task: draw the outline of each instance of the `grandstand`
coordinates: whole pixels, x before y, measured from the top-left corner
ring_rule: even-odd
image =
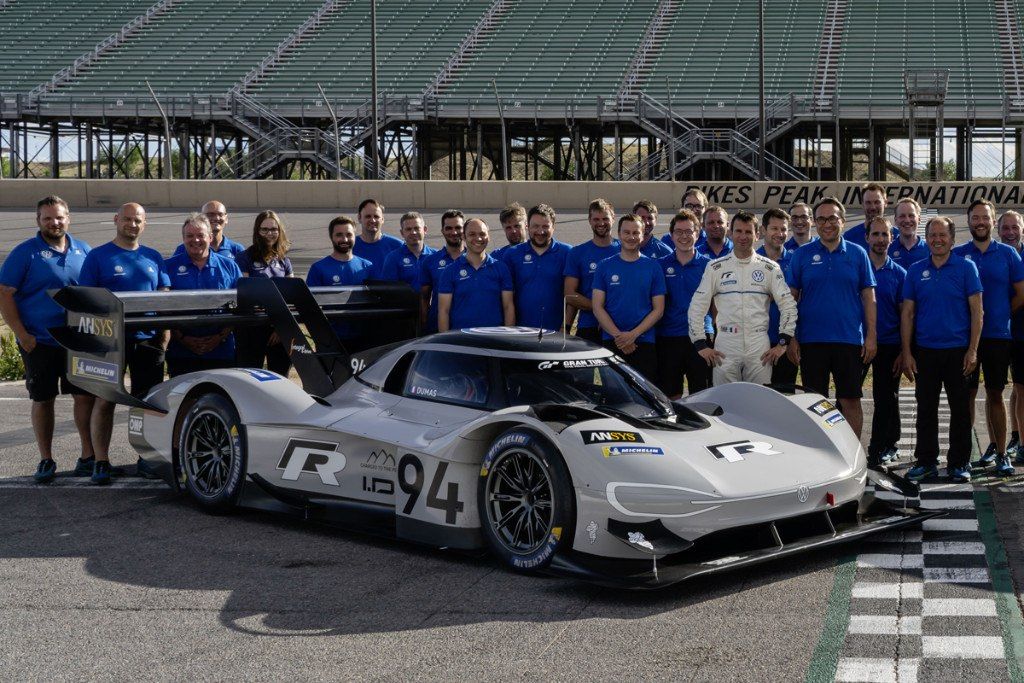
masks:
[[[765,139],[765,176],[777,180],[937,177],[951,161],[957,180],[975,177],[976,138],[1010,140],[1016,153],[999,163],[997,177],[1019,178],[1024,102],[1024,57],[1020,29],[1024,0],[764,0],[766,125],[762,136],[758,95],[758,0],[376,0],[378,115],[371,115],[371,0],[0,0],[0,25],[7,40],[0,50],[0,139],[6,175],[56,175],[63,172],[88,177],[154,176],[268,178],[300,177],[638,179],[739,179],[759,177],[758,141]],[[947,84],[933,92],[908,91],[906,79]],[[175,157],[167,170],[163,108]],[[944,158],[943,135],[955,138],[955,158]],[[374,128],[381,165],[373,164]],[[914,142],[906,143],[913,118]]]

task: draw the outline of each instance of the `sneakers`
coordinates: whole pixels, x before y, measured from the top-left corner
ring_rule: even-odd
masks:
[[[1014,467],[1010,464],[1010,459],[1008,455],[1003,455],[996,460],[995,474],[999,476],[1012,476],[1014,473]]]
[[[885,450],[881,455],[881,461],[884,463],[888,463],[895,462],[899,460],[899,453],[896,447],[894,446]]]
[[[1020,445],[1019,436],[1019,432],[1014,432],[1006,448],[1006,455],[1011,456],[1018,455],[1018,449]]]
[[[971,480],[971,470],[969,465],[966,466],[953,468],[947,468],[948,475],[951,480],[956,483],[969,483]]]
[[[978,461],[974,463],[976,466],[983,467],[987,467],[993,464],[996,460],[998,454],[994,443],[990,443],[987,448]]]
[[[110,465],[109,461],[100,461],[96,460],[94,464],[94,468],[91,477],[92,483],[98,485],[108,485],[111,480]]]
[[[57,470],[55,461],[52,459],[45,459],[40,461],[37,470],[33,476],[36,483],[43,484],[51,482],[54,478]]]
[[[911,468],[906,474],[906,478],[912,481],[918,481],[930,477],[938,476],[938,470],[936,465],[932,464],[928,465],[920,464]]]
[[[78,477],[88,477],[92,475],[94,468],[95,458],[84,459],[80,458],[77,461],[74,471],[73,476]]]
[[[144,461],[143,459],[139,458],[136,467],[136,472],[137,476],[147,479],[159,479],[160,476],[155,469]]]

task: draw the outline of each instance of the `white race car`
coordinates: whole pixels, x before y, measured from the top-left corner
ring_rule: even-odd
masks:
[[[919,523],[943,511],[898,507],[874,498],[867,481],[913,496],[914,484],[868,468],[863,448],[834,405],[816,393],[785,395],[767,387],[741,383],[715,387],[674,403],[610,351],[574,337],[527,328],[483,328],[443,333],[347,355],[324,318],[373,319],[376,334],[407,337],[416,302],[389,285],[307,291],[297,281],[274,285],[282,294],[274,299],[266,281],[244,279],[239,291],[127,295],[86,288],[66,288],[56,297],[68,310],[67,326],[54,332],[68,349],[72,378],[88,390],[129,405],[129,443],[176,488],[207,509],[259,508],[453,549],[488,549],[511,569],[552,572],[615,586],[654,587]],[[159,384],[142,400],[129,396],[118,379],[124,366],[120,340],[126,329],[208,323],[213,319],[245,325],[271,320],[289,346],[306,388],[265,370],[231,369],[188,374]],[[313,344],[297,326],[298,319],[313,333]],[[90,331],[114,329],[109,339]]]

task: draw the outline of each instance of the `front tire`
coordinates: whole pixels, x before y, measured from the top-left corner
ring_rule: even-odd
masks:
[[[242,490],[247,458],[247,452],[244,429],[237,411],[232,402],[220,394],[210,393],[204,395],[191,405],[183,423],[179,444],[179,463],[185,489],[200,506],[212,512],[225,512],[236,506]]]
[[[533,430],[518,427],[506,431],[494,441],[482,463],[478,485],[478,501],[483,535],[492,551],[505,564],[516,571],[529,572],[545,568],[558,551],[571,546],[574,533],[576,511],[571,479],[562,457],[552,445]]]

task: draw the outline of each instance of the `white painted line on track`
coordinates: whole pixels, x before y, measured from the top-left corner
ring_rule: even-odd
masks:
[[[839,662],[837,672],[836,681],[855,683],[916,683],[918,679],[919,659],[909,658],[900,660],[899,665],[895,667],[895,663],[892,659],[856,658],[842,658]]]
[[[927,567],[922,570],[925,583],[989,583],[988,569],[979,567]]]
[[[30,489],[34,490],[57,489],[102,490],[141,490],[168,489],[167,484],[162,481],[150,480],[129,477],[121,478],[114,478],[109,485],[94,485],[88,477],[60,477],[47,484],[37,484],[32,477],[14,477],[6,479],[0,479],[0,490],[19,490]]]
[[[919,568],[923,567],[923,557],[920,555],[916,555],[873,553],[865,553],[858,556],[856,566],[866,568],[896,569],[913,568]]]
[[[856,634],[883,635],[921,635],[921,617],[917,616],[862,615],[853,615],[850,620],[849,633]]]
[[[922,653],[925,657],[930,657],[950,659],[1001,659],[1005,656],[1003,640],[1001,636],[923,636]]]
[[[888,583],[856,582],[852,589],[852,597],[862,599],[923,599],[923,583]]]
[[[977,531],[979,527],[977,519],[954,519],[935,518],[923,521],[923,527],[925,531]]]
[[[969,599],[965,598],[932,598],[922,601],[922,617],[939,616],[968,617],[974,616],[985,617],[994,617],[998,616],[994,599],[982,598]]]
[[[927,554],[958,555],[985,555],[985,549],[984,543],[978,542],[949,542],[935,541],[933,542],[925,542],[922,547],[922,553]]]

